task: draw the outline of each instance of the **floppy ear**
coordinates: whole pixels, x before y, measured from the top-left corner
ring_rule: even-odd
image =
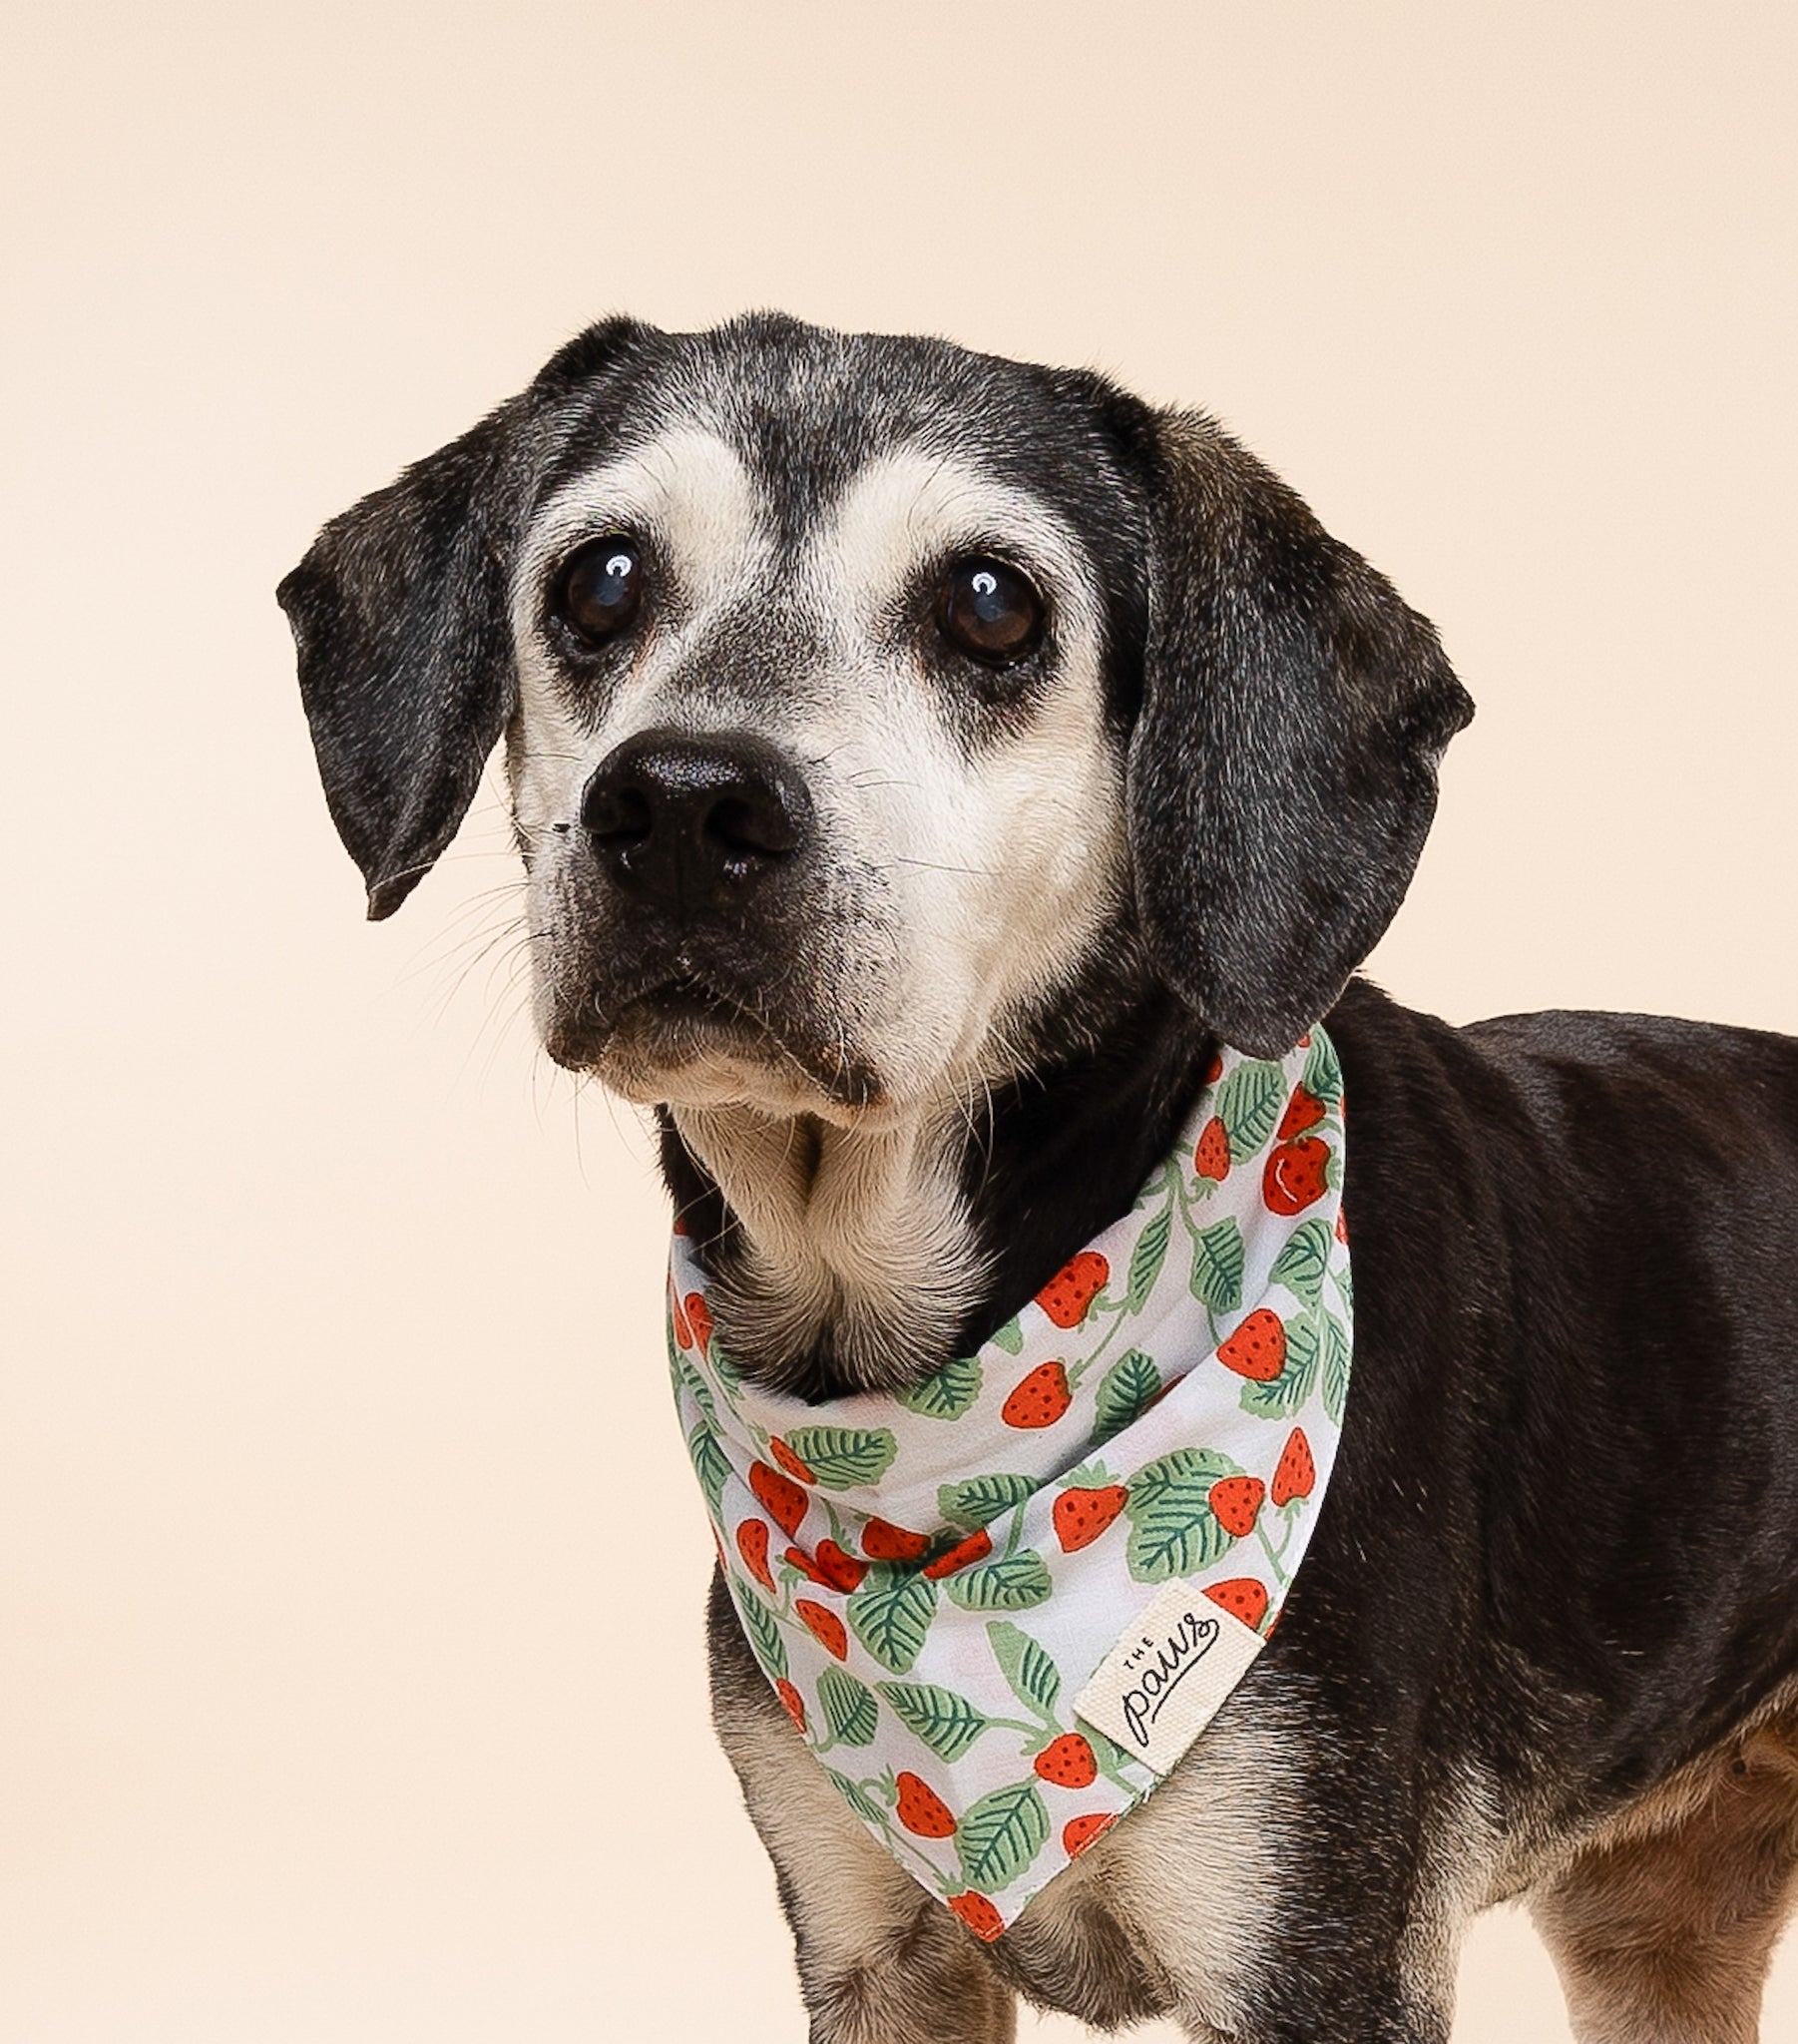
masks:
[[[1207,421],[1194,415],[1158,414],[1151,463],[1152,550],[1143,700],[1128,752],[1127,821],[1139,906],[1149,940],[1167,980],[1219,1038],[1255,1055],[1279,1055],[1328,1010],[1393,916],[1406,890],[1434,812],[1438,757],[1474,709],[1446,662],[1435,632],[1366,561],[1327,535],[1300,499]]]
[[[369,916],[378,920],[398,907],[455,833],[513,705],[512,651],[507,610],[508,555],[517,506],[501,483],[517,400],[329,523],[276,593],[296,636],[300,688],[330,813],[367,883]]]
[[[600,323],[567,344],[520,396],[329,523],[276,591],[296,638],[300,687],[330,813],[367,883],[370,919],[387,917],[402,903],[453,836],[472,799],[485,764],[513,712],[516,679],[508,604],[517,535],[546,456],[544,425],[557,405],[610,365],[644,328],[622,317]]]

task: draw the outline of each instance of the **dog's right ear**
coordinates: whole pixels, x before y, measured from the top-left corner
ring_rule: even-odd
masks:
[[[514,705],[515,671],[509,609],[511,572],[519,531],[544,464],[556,414],[586,381],[610,366],[645,328],[618,318],[593,328],[565,346],[524,393],[330,522],[276,592],[296,638],[300,687],[330,813],[367,886],[369,917],[379,920],[397,909],[455,834]]]

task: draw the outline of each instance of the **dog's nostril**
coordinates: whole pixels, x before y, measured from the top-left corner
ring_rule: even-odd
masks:
[[[627,782],[606,784],[596,781],[588,790],[582,809],[582,825],[593,839],[624,849],[647,842],[654,828],[654,814],[651,802],[642,787]]]
[[[705,833],[732,855],[779,856],[793,851],[799,840],[799,832],[790,813],[776,804],[732,795],[716,802],[704,820]]]

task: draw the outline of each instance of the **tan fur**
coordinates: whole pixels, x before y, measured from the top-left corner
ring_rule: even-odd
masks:
[[[993,1971],[972,1935],[880,1845],[850,1812],[796,1733],[758,1702],[753,1710],[719,1706],[716,1729],[743,1788],[749,1814],[787,1889],[812,2037],[821,2044],[1011,2044],[1015,2031],[1015,1998]]]
[[[1562,1875],[1533,1898],[1534,1914],[1560,1970],[1579,2044],[1754,2044],[1763,1986],[1775,1942],[1798,1895],[1798,1701],[1789,1696],[1737,1736],[1638,1802],[1580,1851]]]

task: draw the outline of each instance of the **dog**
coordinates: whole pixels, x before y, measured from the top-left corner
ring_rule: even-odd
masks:
[[[1461,1935],[1477,1911],[1527,1895],[1585,2044],[1749,2040],[1798,1861],[1798,1041],[1738,1028],[1570,1011],[1452,1026],[1400,1007],[1356,973],[1403,898],[1435,807],[1439,756],[1473,712],[1428,622],[1207,416],[1150,407],[1103,377],[757,314],[693,335],[612,318],[565,345],[521,395],[336,519],[281,586],[326,798],[378,918],[395,910],[450,840],[504,735],[542,1040],[555,1060],[654,1110],[679,1224],[708,1268],[717,1332],[745,1377],[803,1399],[902,1391],[994,1334],[1096,1233],[1124,1213],[1179,1131],[1219,1045],[1274,1058],[1322,1020],[1341,1060],[1357,1315],[1353,1396],[1317,1537],[1266,1649],[1173,1774],[986,1945],[868,1838],[782,1713],[717,1578],[708,1614],[715,1724],[776,1871],[816,2044],[1001,2044],[1020,1996],[1102,2027],[1166,2014],[1197,2038],[1264,2044],[1446,2040]]]

